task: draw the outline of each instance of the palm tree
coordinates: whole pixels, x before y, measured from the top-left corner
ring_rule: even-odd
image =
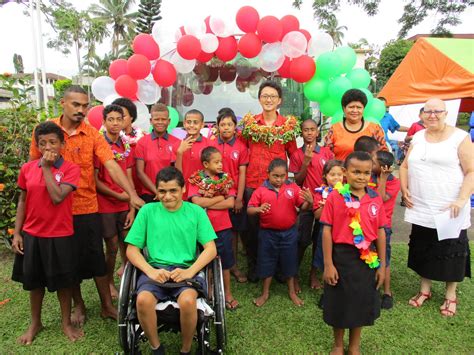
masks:
[[[130,10],[135,0],[99,0],[100,5],[96,4],[92,5],[89,10],[96,18],[112,25],[113,32],[112,37],[112,54],[115,58],[118,53],[119,45],[126,40],[128,31],[135,27],[134,19],[138,16],[138,12],[129,13]]]
[[[344,37],[344,33],[341,31],[347,31],[348,28],[345,26],[337,26],[339,25],[336,17],[334,14],[331,14],[325,18],[326,19],[322,21],[319,28],[325,31],[331,36],[334,42],[334,45],[337,46],[342,44],[342,40]]]
[[[108,74],[109,67],[112,59],[111,55],[106,54],[101,59],[98,55],[94,53],[87,58],[87,55],[83,67],[84,73],[91,77],[96,77],[109,75]]]

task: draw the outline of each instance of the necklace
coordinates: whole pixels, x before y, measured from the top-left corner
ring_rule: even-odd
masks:
[[[343,125],[344,129],[350,133],[357,133],[361,131],[363,129],[364,125],[364,119],[362,116],[361,123],[361,127],[356,130],[351,130],[347,127],[346,123],[346,119],[347,118],[343,117]]]
[[[124,132],[120,130],[119,138],[119,140],[120,138],[125,150],[124,152],[120,152],[116,151],[113,147],[111,147],[114,157],[115,161],[120,161],[125,159],[129,156],[131,149],[130,144],[128,138]],[[102,127],[99,131],[99,133],[105,137],[105,129]]]
[[[272,126],[260,125],[257,121],[256,117],[250,113],[247,113],[239,123],[239,125],[242,129],[241,136],[254,142],[263,142],[269,146],[273,145],[278,140],[281,144],[285,144],[295,139],[295,136],[298,136],[301,131],[298,119],[294,116],[287,116],[286,120],[282,126]]]
[[[212,178],[207,175],[204,170],[199,170],[194,173],[190,176],[189,181],[192,185],[196,185],[199,189],[199,193],[206,197],[212,197],[220,195],[226,196],[233,184],[233,180],[229,175],[225,173],[219,174],[217,180]]]

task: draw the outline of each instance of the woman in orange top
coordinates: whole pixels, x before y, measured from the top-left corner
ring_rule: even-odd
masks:
[[[383,130],[381,126],[375,123],[365,121],[363,115],[364,109],[367,104],[367,97],[363,91],[356,89],[349,89],[343,96],[341,102],[344,113],[343,120],[331,126],[325,138],[325,146],[329,147],[335,155],[335,159],[344,161],[347,156],[354,151],[354,144],[357,139],[362,136],[370,136],[379,141],[381,149],[386,150],[387,148]]]

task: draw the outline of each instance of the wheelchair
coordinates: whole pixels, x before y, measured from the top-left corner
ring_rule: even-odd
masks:
[[[225,302],[222,269],[220,259],[217,257],[200,272],[207,282],[207,297],[198,297],[198,317],[195,338],[198,345],[196,354],[220,354],[224,352],[227,340],[225,316]],[[140,345],[147,341],[139,322],[136,307],[136,285],[141,271],[128,262],[125,267],[120,286],[118,304],[118,327],[119,343],[125,354],[140,354]],[[180,326],[179,309],[176,303],[168,302],[159,302],[157,306],[158,332],[180,332]]]

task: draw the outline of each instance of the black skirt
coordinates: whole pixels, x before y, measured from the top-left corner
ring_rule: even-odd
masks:
[[[461,282],[466,277],[471,277],[470,254],[469,244],[466,230],[462,230],[458,238],[454,239],[438,240],[437,230],[413,224],[409,244],[408,267],[424,278],[432,280],[448,282]]]
[[[333,244],[333,262],[338,273],[339,279],[335,287],[324,283],[324,294],[323,319],[329,325],[336,328],[349,329],[365,326],[373,325],[375,320],[380,316],[380,297],[376,287],[375,274],[376,270],[369,267],[364,261],[360,259],[360,253],[356,247],[348,244]]]

